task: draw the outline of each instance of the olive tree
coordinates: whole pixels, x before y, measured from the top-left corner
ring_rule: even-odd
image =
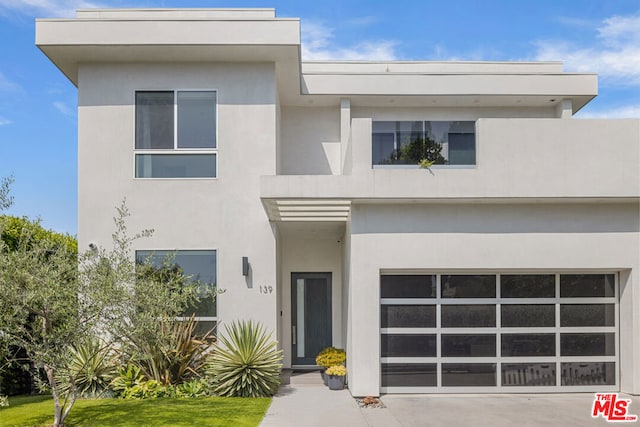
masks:
[[[184,286],[189,283],[181,274],[163,275],[141,274],[133,257],[133,245],[136,240],[151,235],[152,230],[144,230],[131,236],[127,234],[126,222],[129,212],[124,201],[116,210],[113,248],[97,248],[78,254],[75,239],[52,232],[44,232],[39,222],[22,219],[22,226],[16,227],[15,217],[0,217],[0,288],[0,339],[2,346],[14,346],[24,348],[30,361],[45,372],[47,385],[51,392],[54,404],[54,427],[62,427],[78,396],[77,379],[69,368],[72,362],[73,349],[90,339],[96,339],[121,346],[146,335],[157,333],[157,321],[173,319],[198,299],[196,286]],[[0,202],[9,202],[8,184],[0,192]]]

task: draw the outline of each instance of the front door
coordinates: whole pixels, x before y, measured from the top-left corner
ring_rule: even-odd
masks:
[[[331,307],[331,273],[292,273],[291,291],[292,299],[292,365],[315,365],[315,356],[326,347],[331,346],[332,342]]]

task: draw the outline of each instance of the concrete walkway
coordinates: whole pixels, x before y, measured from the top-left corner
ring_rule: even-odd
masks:
[[[318,372],[300,373],[285,372],[282,384],[260,426],[267,427],[324,427],[328,426],[351,427],[447,427],[460,426],[489,427],[516,426],[521,427],[538,426],[551,427],[612,425],[601,417],[595,419],[591,417],[594,393],[569,394],[453,395],[384,395],[380,398],[387,408],[359,408],[356,401],[347,390],[333,391],[324,386]],[[640,415],[640,397],[620,394],[620,398],[632,399],[628,414]],[[640,421],[614,425],[640,425]]]
[[[263,427],[323,427],[332,426],[365,427],[369,426],[382,427],[391,427],[402,426],[391,415],[389,409],[360,409],[355,400],[347,389],[338,391],[330,390],[322,384],[322,380],[319,372],[293,373],[285,371],[282,385],[274,398],[261,425]]]

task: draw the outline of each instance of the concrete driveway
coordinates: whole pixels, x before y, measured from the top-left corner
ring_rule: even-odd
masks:
[[[601,417],[595,419],[591,417],[594,394],[574,394],[511,395],[385,395],[381,398],[390,413],[400,426],[431,426],[435,427],[446,426],[489,426],[493,427],[504,426],[526,427],[531,426],[599,426],[611,424]],[[633,399],[628,413],[640,415],[640,398],[621,394],[626,399]],[[640,422],[623,422],[616,425],[640,425]],[[363,409],[362,412],[373,412],[375,409]]]
[[[328,426],[351,427],[460,427],[466,426],[515,427],[543,426],[549,427],[612,425],[601,417],[595,419],[591,417],[594,395],[590,393],[570,394],[500,394],[482,395],[468,394],[446,395],[383,395],[381,399],[386,408],[360,408],[348,390],[332,391],[323,385],[318,372],[304,373],[294,373],[288,372],[261,425],[265,427],[324,427]],[[640,398],[621,394],[619,398],[632,399],[628,414],[640,415]],[[640,422],[619,422],[614,425],[640,425]]]

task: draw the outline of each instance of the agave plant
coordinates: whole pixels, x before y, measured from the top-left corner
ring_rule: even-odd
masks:
[[[261,325],[252,321],[233,322],[230,326],[225,326],[226,334],[218,338],[220,342],[214,351],[206,372],[211,379],[214,394],[229,397],[261,397],[274,396],[280,384],[280,374],[282,367],[282,350],[277,350],[277,342],[272,340]]]
[[[113,363],[111,347],[96,340],[87,340],[87,341],[72,348],[70,356],[70,361],[67,369],[60,371],[57,382],[60,384],[60,390],[67,395],[74,387],[78,396],[87,397],[100,397],[109,393],[109,385],[116,373],[116,369]]]

